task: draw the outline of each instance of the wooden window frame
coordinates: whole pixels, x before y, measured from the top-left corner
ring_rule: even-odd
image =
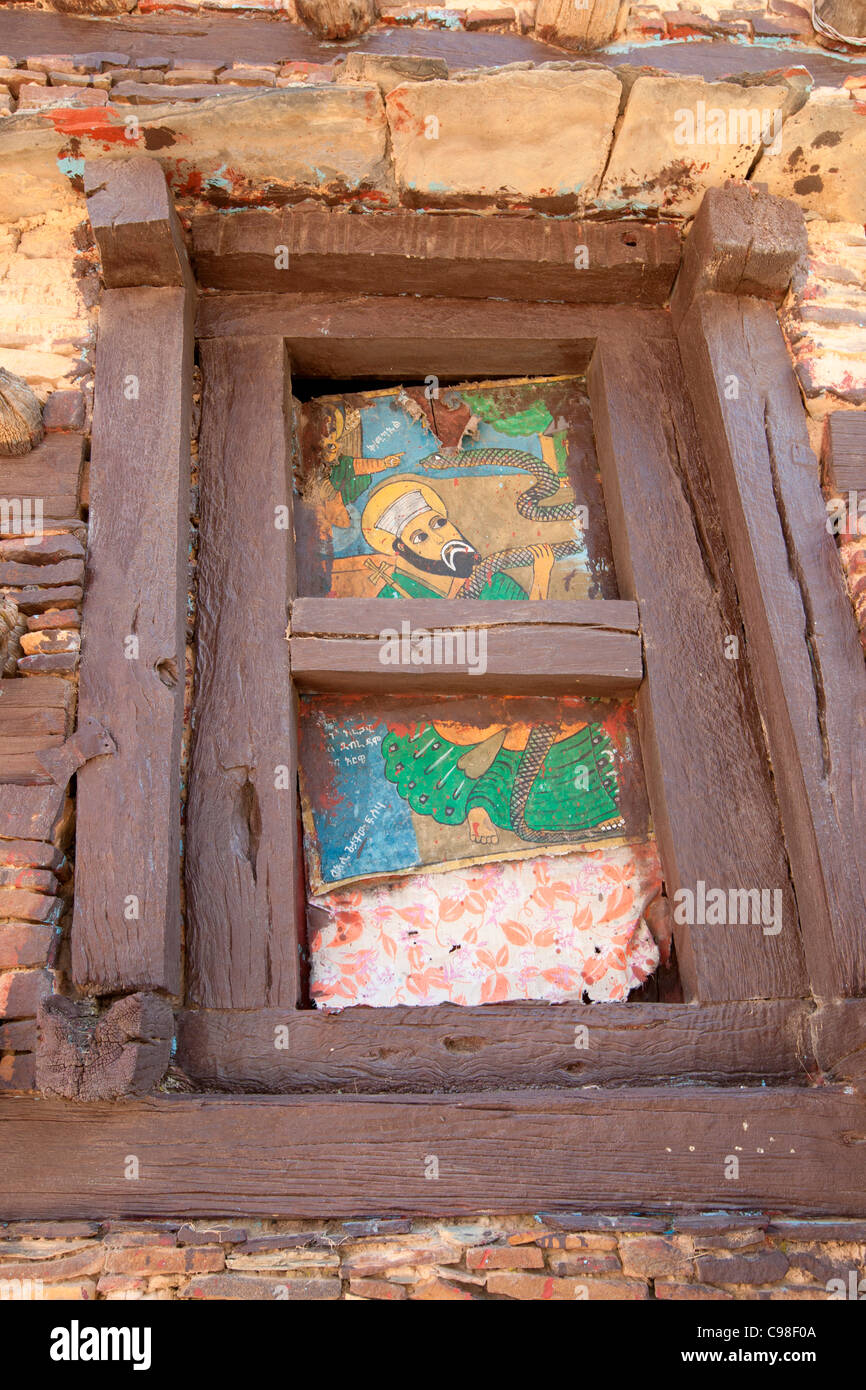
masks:
[[[598,256],[574,303],[561,288],[568,249],[521,227],[521,300],[463,298],[469,292],[508,295],[515,259],[509,229],[474,233],[467,218],[432,218],[423,252],[435,265],[426,299],[380,293],[400,289],[399,258],[418,254],[416,215],[395,214],[347,248],[345,218],[311,227],[302,213],[264,214],[246,234],[241,216],[226,220],[230,247],[198,262],[199,282],[222,289],[200,299],[197,324],[205,389],[201,438],[200,651],[187,839],[189,1002],[178,1014],[178,1061],[202,1085],[246,1094],[151,1095],[106,1106],[17,1099],[4,1107],[14,1164],[9,1198],[14,1215],[109,1213],[312,1215],[723,1204],[854,1215],[866,1213],[866,1103],[864,1095],[866,912],[853,839],[866,778],[847,724],[863,729],[866,677],[808,446],[805,421],[775,312],[801,247],[786,204],[737,189],[706,196],[679,269],[670,312],[661,308],[677,268],[664,235],[627,231],[639,253],[621,270],[622,228],[592,229]],[[586,372],[624,617],[638,604],[645,669],[635,700],[650,801],[669,892],[697,882],[773,884],[788,864],[800,912],[799,933],[750,941],[741,929],[678,928],[677,946],[688,1003],[355,1009],[335,1017],[300,1008],[302,876],[285,870],[299,852],[294,794],[275,796],[272,771],[294,739],[294,699],[285,652],[285,619],[295,592],[291,547],[271,547],[249,479],[255,477],[269,506],[291,505],[290,362],[303,376],[448,379]],[[141,964],[119,948],[129,937],[108,908],[95,834],[79,850],[72,976],[92,992],[174,989],[181,958],[174,903],[148,899]],[[190,281],[164,196],[157,215],[132,211],[136,242],[157,248],[138,273],[135,310],[164,295],[124,355],[152,361],[172,286],[178,382],[188,380]],[[103,516],[91,524],[91,567],[115,555],[129,503],[112,480],[119,456],[137,476],[124,419],[104,390],[118,346],[110,302],[101,322],[93,448]],[[369,664],[345,600],[300,600],[293,644],[296,679],[317,682],[326,647],[343,677],[362,681]],[[141,588],[131,581],[111,605],[97,585],[85,594],[82,688],[109,732],[118,727],[116,653],[86,639],[106,612],[122,625]],[[154,719],[143,742],[117,738],[121,786],[133,785],[155,750],[179,772],[173,729]],[[251,289],[280,227],[276,242],[300,249],[289,292]],[[112,891],[128,882],[152,809],[126,797],[133,822],[110,871]],[[635,635],[571,622],[572,664],[607,644],[596,680],[611,679],[611,639]],[[212,879],[226,835],[253,835],[255,874]],[[184,400],[147,439],[165,465],[184,456]],[[174,475],[148,512],[148,522],[187,531]],[[79,813],[112,792],[96,758],[79,779]],[[178,567],[152,578],[149,601],[182,612]],[[117,271],[118,208],[100,241],[106,285]],[[136,1152],[147,1182],[130,1185],[105,1159]],[[146,667],[172,701],[163,641]],[[157,856],[155,886],[172,881],[172,847]],[[723,390],[733,371],[745,406],[738,415]],[[724,659],[723,639],[740,635],[743,661]],[[724,1180],[726,1155],[741,1155],[740,1182]],[[589,1026],[590,1049],[574,1050],[574,1027]],[[215,606],[250,592],[250,612]],[[438,1155],[439,1181],[424,1179],[424,1157]],[[717,804],[719,780],[740,814]],[[325,644],[310,635],[333,612]],[[288,1047],[274,1047],[276,1028],[288,1027]],[[812,677],[802,697],[803,654]]]

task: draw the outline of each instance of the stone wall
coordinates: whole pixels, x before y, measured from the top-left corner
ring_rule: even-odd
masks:
[[[207,1220],[185,1224],[171,1221],[33,1222],[0,1226],[0,1298],[5,1284],[19,1297],[85,1300],[237,1299],[242,1300],[650,1300],[839,1300],[866,1296],[866,1222],[853,1220],[806,1221],[759,1213],[708,1213],[675,1218],[603,1215],[482,1217],[448,1223],[392,1219],[334,1222]]]

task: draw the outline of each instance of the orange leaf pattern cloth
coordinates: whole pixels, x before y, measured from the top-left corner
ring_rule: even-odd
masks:
[[[450,1003],[472,1005],[510,1000],[601,1001],[623,1000],[656,970],[659,952],[642,915],[661,889],[661,868],[654,842],[511,862],[499,862],[339,890],[310,900],[328,913],[328,922],[310,941],[312,998],[320,1008],[340,1009],[353,1005],[380,1006]]]

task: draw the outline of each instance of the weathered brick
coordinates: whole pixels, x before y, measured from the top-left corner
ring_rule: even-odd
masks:
[[[851,1219],[829,1220],[818,1219],[812,1220],[800,1220],[773,1216],[767,1231],[769,1235],[791,1241],[839,1241],[866,1242],[866,1220]]]
[[[204,1229],[198,1229],[185,1225],[177,1231],[177,1242],[181,1245],[193,1245],[240,1244],[246,1241],[247,1231],[246,1227],[218,1225]]]
[[[80,390],[69,389],[52,392],[47,398],[43,411],[43,423],[46,431],[59,430],[67,430],[78,431],[84,428],[86,416],[85,397]]]
[[[170,1232],[165,1232],[157,1230],[149,1231],[145,1230],[125,1231],[107,1232],[105,1239],[105,1244],[108,1249],[132,1248],[137,1249],[154,1246],[167,1247],[174,1247],[176,1243],[174,1235]]]
[[[99,1223],[92,1221],[51,1221],[15,1222],[0,1226],[0,1237],[7,1235],[22,1239],[78,1239],[96,1235],[101,1231]]]
[[[726,1233],[746,1229],[766,1229],[769,1218],[761,1213],[732,1213],[718,1211],[679,1216],[673,1218],[672,1226],[674,1231],[682,1234],[722,1235]]]
[[[604,1274],[621,1272],[620,1260],[615,1253],[592,1252],[584,1254],[574,1253],[553,1253],[548,1256],[548,1267],[551,1273],[559,1277]]]
[[[0,1247],[0,1279],[28,1278],[38,1280],[46,1284],[72,1280],[80,1277],[99,1274],[103,1268],[106,1252],[95,1242],[91,1248],[45,1260],[3,1260]]]
[[[412,1229],[412,1221],[404,1218],[374,1218],[365,1220],[351,1220],[342,1222],[340,1228],[350,1240],[373,1236],[387,1236],[410,1233]]]
[[[536,1237],[536,1242],[541,1249],[549,1250],[615,1251],[619,1248],[616,1236],[590,1233],[551,1233]]]
[[[45,535],[37,539],[30,537],[13,537],[0,541],[0,560],[29,565],[52,565],[69,560],[84,558],[84,548],[79,540],[73,535],[66,533]],[[31,581],[39,574],[29,570],[27,578]]]
[[[38,1033],[36,1019],[0,1023],[0,1051],[25,1052],[33,1051],[37,1047]]]
[[[560,1213],[538,1213],[538,1219],[553,1229],[568,1232],[599,1232],[614,1231],[619,1233],[640,1232],[663,1232],[668,1229],[669,1223],[660,1218],[645,1216],[596,1214],[590,1215],[583,1213],[564,1214]]]
[[[40,923],[53,923],[58,920],[63,906],[61,899],[22,889],[0,887],[0,918],[19,919],[29,922]]]
[[[286,1278],[278,1279],[237,1274],[214,1274],[193,1279],[183,1293],[183,1297],[199,1299],[286,1300],[298,1300],[311,1301],[339,1299],[342,1285],[338,1278]]]
[[[338,1253],[297,1248],[287,1248],[265,1251],[260,1251],[247,1254],[234,1250],[226,1254],[226,1267],[233,1270],[263,1270],[326,1269],[337,1270],[340,1266],[340,1258]]]
[[[165,1247],[152,1245],[138,1246],[107,1250],[104,1272],[109,1273],[141,1275],[176,1273],[209,1273],[222,1271],[225,1266],[225,1256],[222,1247]]]
[[[467,1255],[467,1265],[470,1270],[539,1269],[544,1269],[544,1258],[541,1250],[535,1246],[519,1247],[506,1247],[484,1247],[468,1250]]]
[[[401,1285],[380,1279],[370,1278],[352,1278],[349,1282],[350,1291],[362,1297],[379,1300],[405,1300],[407,1296],[407,1289]]]
[[[649,1297],[648,1286],[640,1281],[627,1279],[581,1278],[558,1278],[551,1275],[516,1272],[490,1273],[487,1282],[487,1291],[492,1294],[500,1294],[511,1298],[538,1301],[587,1299],[591,1301],[624,1300],[643,1300]]]
[[[436,1278],[417,1284],[409,1295],[410,1300],[419,1301],[472,1301],[474,1296],[468,1289],[461,1288],[440,1278]]]
[[[698,1256],[696,1260],[697,1275],[701,1281],[712,1284],[744,1284],[761,1285],[773,1283],[783,1278],[788,1268],[788,1260],[781,1251],[773,1249],[757,1255],[732,1255],[726,1258],[719,1256]]]
[[[40,1000],[52,992],[53,976],[50,971],[40,970],[19,970],[0,975],[0,1018],[11,1019],[35,1017]]]
[[[35,1089],[35,1054],[31,1053],[4,1054],[0,1059],[0,1090],[9,1092],[20,1091],[27,1091]]]
[[[385,1273],[392,1269],[408,1265],[458,1263],[462,1254],[461,1248],[451,1241],[430,1239],[421,1236],[406,1241],[398,1239],[386,1242],[377,1242],[358,1246],[344,1252],[342,1259],[344,1274],[361,1276]]]
[[[0,922],[0,969],[23,967],[44,966],[52,955],[55,942],[55,933],[53,927],[20,922]]]
[[[50,844],[40,841],[14,839],[0,842],[0,865],[6,866],[13,865],[40,867],[58,870],[65,862],[65,857],[61,850]]]
[[[734,1297],[730,1292],[701,1283],[691,1283],[675,1280],[656,1280],[654,1286],[656,1299],[672,1301],[695,1301],[712,1300],[719,1301],[730,1300]]]
[[[648,1278],[690,1274],[692,1270],[692,1247],[688,1237],[626,1236],[619,1242],[623,1270],[627,1274]]]

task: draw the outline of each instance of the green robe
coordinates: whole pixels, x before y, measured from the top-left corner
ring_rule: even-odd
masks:
[[[443,599],[443,594],[426,585],[415,577],[400,571],[391,582],[386,582],[378,592],[378,597],[395,598],[426,598]],[[527,594],[515,580],[501,571],[494,574],[492,578],[482,589],[478,595],[479,599],[527,600]]]
[[[430,815],[440,824],[461,824],[476,806],[486,809],[493,824],[502,829],[512,829],[510,817],[511,797],[523,752],[501,748],[487,771],[473,779],[457,765],[471,749],[444,738],[432,725],[424,725],[414,737],[390,732],[381,743],[386,777],[417,814]],[[599,725],[591,724],[551,746],[529,792],[524,815],[529,830],[567,834],[618,819],[617,780],[610,740]]]

